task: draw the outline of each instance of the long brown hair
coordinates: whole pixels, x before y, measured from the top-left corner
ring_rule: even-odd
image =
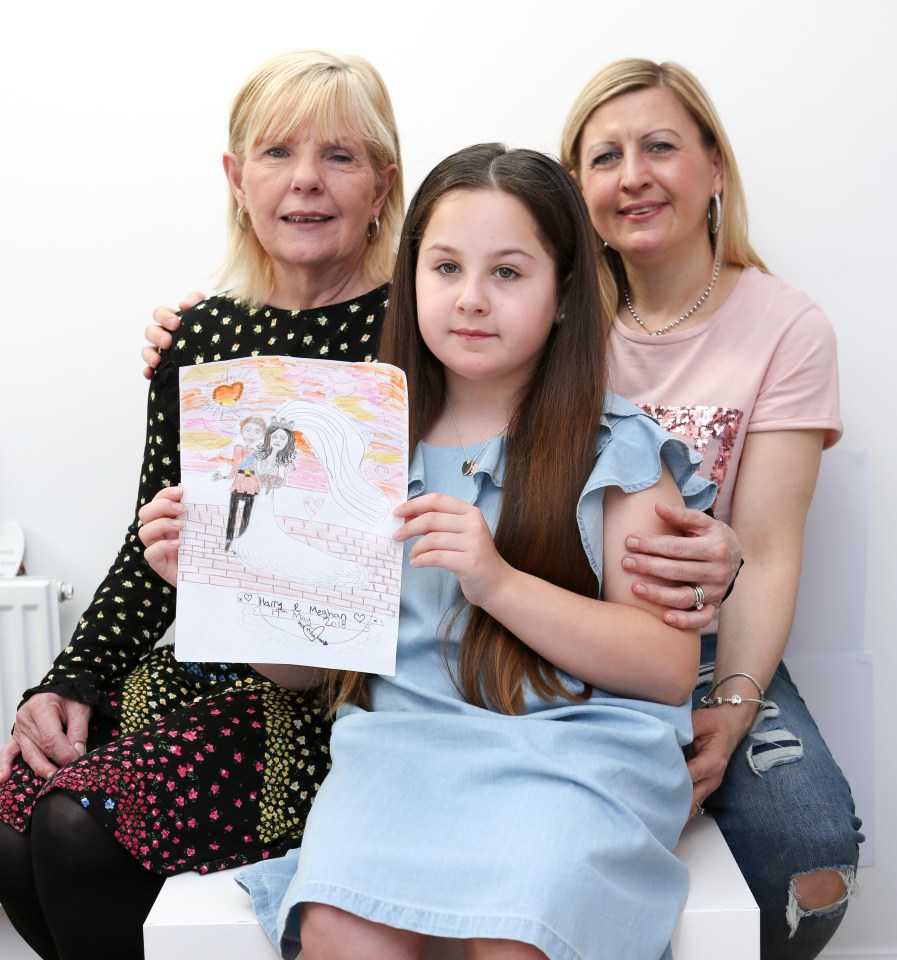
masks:
[[[445,404],[443,367],[426,346],[418,330],[415,278],[418,255],[424,232],[436,206],[448,194],[464,190],[499,190],[517,198],[532,216],[541,242],[555,263],[558,294],[564,316],[549,336],[539,367],[522,395],[507,432],[502,504],[494,540],[499,553],[514,567],[582,595],[597,597],[598,585],[583,550],[576,515],[577,500],[595,461],[596,439],[605,388],[606,319],[601,313],[595,269],[594,232],[580,191],[563,168],[548,156],[529,150],[510,150],[499,143],[468,147],[441,162],[425,179],[412,201],[402,230],[389,306],[377,358],[403,368],[408,378],[410,405],[410,447],[419,443]],[[450,624],[461,610],[469,612],[461,641],[455,685],[468,702],[512,714],[522,710],[525,682],[543,699],[588,697],[589,688],[574,694],[563,684],[554,667],[483,610],[462,601]],[[345,674],[331,685],[338,702],[365,702],[365,674]]]
[[[698,126],[705,146],[719,151],[723,174],[722,217],[718,232],[710,234],[708,221],[708,237],[712,247],[718,249],[722,263],[745,267],[754,266],[766,273],[768,269],[749,242],[747,207],[743,186],[733,149],[717,112],[705,89],[691,72],[675,62],[658,63],[641,59],[621,59],[606,65],[589,80],[572,105],[562,132],[560,159],[564,167],[576,175],[580,172],[582,131],[596,109],[622,94],[645,89],[664,88],[674,94]],[[605,311],[612,316],[620,305],[621,290],[627,281],[622,259],[617,251],[607,247],[598,261],[600,289]]]

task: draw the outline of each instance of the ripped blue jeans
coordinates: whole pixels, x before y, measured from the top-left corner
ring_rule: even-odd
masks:
[[[766,693],[767,709],[761,709],[753,728],[732,755],[721,787],[706,799],[704,806],[715,818],[761,910],[761,960],[811,960],[819,954],[839,926],[854,886],[859,844],[863,840],[850,789],[783,664],[779,665]],[[836,906],[816,911],[803,911],[795,897],[791,881],[802,874],[831,869],[842,873],[848,891]],[[701,674],[692,699],[695,707],[710,686],[717,636],[702,636]]]

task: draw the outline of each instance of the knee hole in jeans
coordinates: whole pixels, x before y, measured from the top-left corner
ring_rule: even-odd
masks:
[[[793,876],[789,885],[789,893],[786,917],[790,932],[788,937],[794,937],[802,918],[811,916],[836,918],[842,914],[850,897],[857,893],[857,883],[854,867],[840,867],[822,868]]]
[[[793,878],[792,882],[799,905],[805,910],[818,910],[837,905],[841,902],[848,891],[848,884],[840,871],[829,869],[825,869],[799,875]]]

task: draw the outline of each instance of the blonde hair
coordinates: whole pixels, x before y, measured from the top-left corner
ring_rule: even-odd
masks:
[[[718,149],[723,173],[722,216],[718,233],[709,235],[712,247],[719,251],[721,262],[741,266],[754,266],[766,272],[765,264],[751,246],[748,235],[748,218],[744,190],[732,147],[710,98],[697,79],[685,68],[674,62],[657,63],[641,59],[621,59],[608,64],[589,80],[574,102],[563,128],[560,150],[561,163],[575,175],[579,174],[582,130],[596,109],[616,97],[632,91],[662,87],[670,90],[693,118],[708,149]],[[608,247],[598,259],[603,304],[611,316],[619,307],[620,285],[626,278],[620,254]]]
[[[284,141],[305,125],[311,124],[320,140],[336,140],[348,130],[366,143],[376,176],[380,177],[388,164],[395,164],[399,172],[381,210],[379,235],[367,244],[364,261],[365,276],[374,287],[389,280],[404,212],[403,187],[399,138],[391,101],[382,77],[369,62],[358,56],[340,57],[318,50],[297,50],[278,55],[259,66],[244,83],[233,103],[230,118],[228,148],[242,166],[249,150],[264,140]],[[228,218],[229,248],[220,272],[222,285],[230,286],[234,293],[256,304],[264,303],[271,293],[273,276],[270,258],[251,229],[241,230],[237,225],[237,202],[231,193]]]

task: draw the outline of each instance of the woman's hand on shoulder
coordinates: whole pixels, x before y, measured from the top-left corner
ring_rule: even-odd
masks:
[[[137,513],[141,524],[138,535],[145,546],[145,558],[149,566],[169,584],[176,585],[178,559],[177,555],[180,545],[180,533],[184,526],[184,521],[180,518],[186,508],[181,502],[183,489],[181,485],[161,489],[152,500],[141,507]]]
[[[667,525],[678,531],[677,535],[647,536],[635,533],[626,537],[622,566],[630,574],[662,581],[636,579],[632,585],[633,594],[665,608],[664,622],[677,628],[698,629],[708,625],[739,568],[741,552],[738,538],[730,527],[698,510],[658,503],[655,508],[658,515]],[[704,608],[695,611],[695,592],[693,584],[700,586],[704,593]]]
[[[507,575],[513,571],[496,550],[491,532],[481,512],[477,507],[445,494],[433,493],[409,500],[396,509],[395,514],[406,521],[393,537],[401,542],[417,537],[409,553],[409,562],[416,567],[437,567],[448,570],[457,576],[466,600],[477,606],[488,606]]]
[[[160,361],[160,352],[165,349],[169,349],[173,341],[172,333],[180,327],[180,318],[176,312],[169,307],[159,306],[153,312],[153,323],[145,328],[145,337],[150,345],[142,347],[141,356],[146,365],[142,373],[146,379],[151,379],[154,371]],[[189,309],[206,298],[202,292],[192,292],[180,302],[178,309],[182,311]]]

